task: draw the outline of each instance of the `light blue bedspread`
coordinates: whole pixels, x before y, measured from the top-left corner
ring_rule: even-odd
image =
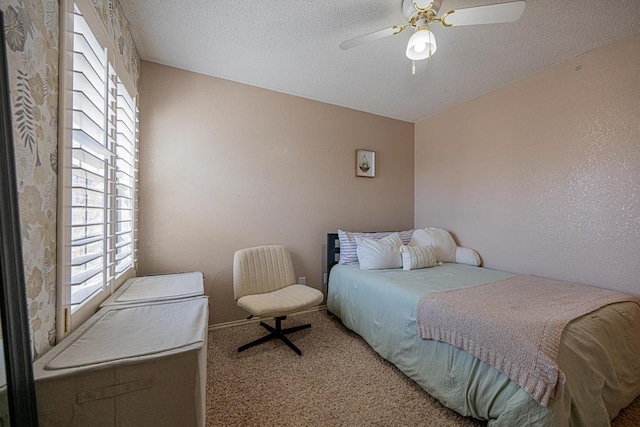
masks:
[[[612,418],[640,394],[640,307],[634,303],[622,303],[610,305],[570,323],[563,334],[558,363],[567,377],[563,399],[551,401],[547,407],[540,406],[521,388],[502,373],[466,352],[444,343],[419,338],[416,323],[416,307],[418,299],[425,293],[461,289],[510,277],[510,273],[459,264],[445,264],[437,267],[412,271],[394,270],[361,270],[356,266],[336,264],[331,271],[328,292],[327,306],[347,327],[360,335],[383,357],[391,362],[446,406],[464,415],[486,420],[493,426],[546,426],[587,425],[607,426]]]

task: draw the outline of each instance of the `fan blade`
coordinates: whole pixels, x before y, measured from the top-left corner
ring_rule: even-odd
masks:
[[[503,3],[483,6],[460,9],[449,12],[443,15],[442,21],[445,26],[457,26],[500,23],[513,22],[519,19],[523,12],[525,7],[525,1],[515,1],[513,2]]]
[[[361,36],[344,41],[339,44],[340,49],[344,50],[348,49],[370,42],[393,35],[403,30],[402,26],[394,26],[384,29],[380,30]]]

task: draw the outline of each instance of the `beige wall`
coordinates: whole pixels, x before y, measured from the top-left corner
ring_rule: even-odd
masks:
[[[442,226],[454,232],[460,244],[478,249],[488,267],[573,281],[623,290],[640,296],[640,34],[584,54],[584,55],[419,122],[415,129],[415,226]]]
[[[414,124],[407,123],[143,61],[141,76],[139,258],[139,273],[196,270],[206,273],[205,285],[210,296],[211,324],[240,319],[248,315],[234,304],[232,289],[232,259],[236,249],[265,244],[283,244],[292,251],[297,276],[306,276],[308,285],[322,290],[323,256],[326,234],[339,228],[365,230],[405,229],[413,225],[413,156]],[[355,151],[358,147],[375,150],[377,154],[377,178],[355,178]]]

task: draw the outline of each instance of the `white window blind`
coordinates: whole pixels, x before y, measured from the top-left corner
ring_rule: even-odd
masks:
[[[108,225],[109,207],[110,167],[112,157],[108,118],[110,105],[107,88],[108,78],[108,67],[106,50],[102,48],[89,28],[85,20],[76,7],[74,11],[73,26],[73,67],[72,151],[71,246],[71,282],[70,301],[72,313],[84,302],[98,291],[104,289],[108,281],[109,250]]]
[[[129,95],[119,78],[117,82],[116,116],[116,159],[115,200],[114,208],[115,216],[115,272],[117,276],[133,265],[136,253],[135,249],[136,235],[135,229],[136,219],[135,207],[137,203],[137,163],[138,159],[137,144],[137,109],[134,98]]]
[[[114,288],[124,274],[134,270],[136,258],[136,238],[138,110],[136,97],[131,95],[117,74],[109,58],[113,56],[92,30],[90,24],[81,13],[76,3],[66,2],[74,7],[66,23],[69,32],[66,62],[71,77],[66,79],[65,100],[61,121],[65,129],[61,163],[65,167],[61,176],[62,206],[62,267],[61,282],[65,286],[59,300],[59,306],[64,307],[64,330],[59,332],[59,338],[75,327],[69,327],[70,319],[86,305],[97,306]]]

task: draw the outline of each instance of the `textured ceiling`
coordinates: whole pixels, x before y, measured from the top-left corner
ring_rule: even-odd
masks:
[[[406,22],[401,10],[401,0],[256,0],[252,1],[178,0],[120,0],[142,59],[222,78],[406,121],[413,122],[596,48],[640,31],[640,0],[528,0],[523,16],[515,23],[447,28],[435,23],[431,27],[439,47],[431,61],[417,61],[416,75],[411,75],[411,61],[404,56],[410,31],[343,51],[338,46],[341,41],[394,25]],[[441,11],[500,2],[500,0],[444,0]]]

